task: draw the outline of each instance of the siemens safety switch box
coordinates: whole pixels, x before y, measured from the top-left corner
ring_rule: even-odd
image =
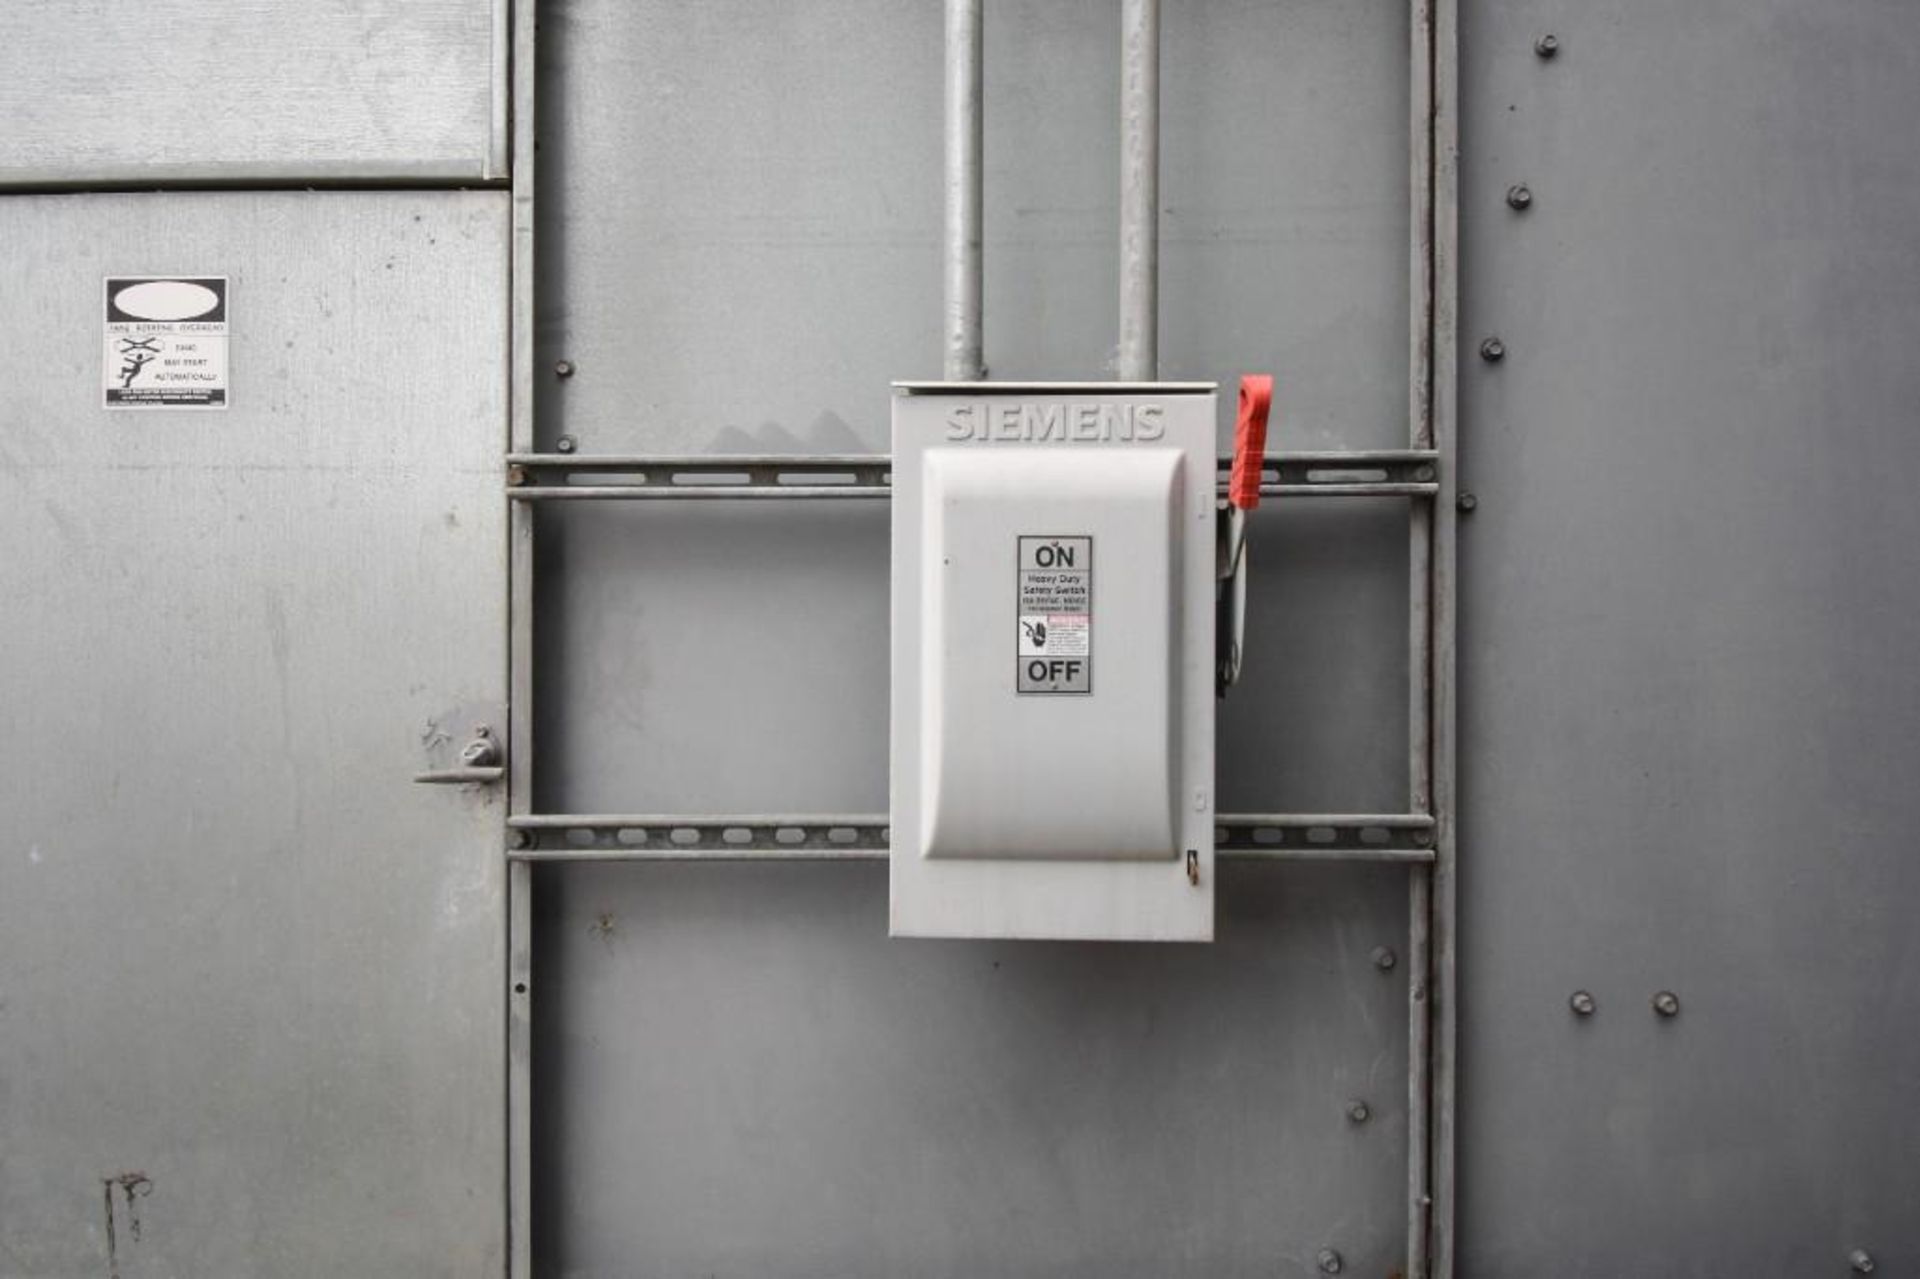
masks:
[[[891,932],[897,936],[1160,940],[1211,940],[1213,911],[1213,776],[1216,507],[1215,394],[1211,384],[896,384],[892,413]]]

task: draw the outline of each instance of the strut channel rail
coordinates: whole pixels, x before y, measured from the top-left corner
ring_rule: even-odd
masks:
[[[829,455],[581,456],[569,454],[511,453],[507,460],[507,495],[518,502],[574,500],[885,499],[891,496],[891,461],[885,454]],[[1305,452],[1266,457],[1262,472],[1261,495],[1275,497],[1435,497],[1439,490],[1435,449]],[[1219,485],[1224,492],[1229,462],[1219,461]]]
[[[760,861],[885,860],[889,844],[886,814],[734,815],[625,815],[537,814],[509,818],[509,858],[518,861]],[[1432,862],[1434,818],[1423,814],[1220,814],[1217,819],[1216,845],[1222,856],[1238,860]]]

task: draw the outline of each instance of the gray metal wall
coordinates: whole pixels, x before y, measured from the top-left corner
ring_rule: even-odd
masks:
[[[1222,876],[1220,942],[1209,949],[887,942],[883,866],[549,868],[536,879],[535,1242],[541,1274],[1144,1275],[1314,1273],[1319,1249],[1336,1247],[1353,1273],[1384,1274],[1405,1256],[1406,969],[1376,969],[1372,950],[1405,944],[1408,884],[1403,869],[1233,867]],[[569,435],[582,453],[884,450],[890,378],[939,374],[940,6],[854,0],[786,7],[571,0],[542,6],[539,332],[542,447]],[[746,503],[666,510],[611,503],[540,510],[537,807],[544,812],[884,812],[887,794],[886,512]],[[1280,372],[1283,447],[1401,447],[1406,437],[1408,13],[1402,2],[1170,6],[1165,37],[1165,376],[1227,380],[1244,368]],[[1220,711],[1219,805],[1235,811],[1400,811],[1406,805],[1406,505],[1367,501],[1260,513],[1249,674]],[[990,4],[987,26],[987,361],[995,376],[1111,377],[1117,296],[1118,6],[1087,2]]]
[[[493,1274],[503,1265],[499,806],[481,795],[409,788],[429,731],[497,714],[504,668],[501,503],[508,200],[502,191],[53,197],[20,190],[139,183],[488,182],[505,172],[504,5],[56,5],[0,31],[3,352],[0,694],[12,732],[0,819],[0,1275]],[[1905,484],[1917,393],[1920,13],[1901,1],[1463,0],[1462,485],[1479,499],[1461,532],[1462,1274],[1840,1275],[1860,1247],[1888,1274],[1920,1268],[1920,951],[1910,942],[1920,524]],[[1403,1247],[1405,970],[1371,963],[1405,928],[1403,871],[1229,866],[1211,949],[888,943],[879,865],[552,868],[539,875],[535,1237],[543,1274],[1306,1274],[1334,1246],[1351,1274],[1388,1274]],[[596,452],[881,448],[888,379],[937,371],[939,21],[931,5],[826,0],[791,6],[549,0],[542,7],[539,359],[579,370],[541,386],[540,441]],[[604,509],[541,512],[538,805],[546,811],[865,810],[884,806],[885,533],[881,512]],[[1407,9],[1396,0],[1173,4],[1166,23],[1164,373],[1280,376],[1279,448],[1394,446],[1405,420]],[[1404,508],[1262,509],[1248,679],[1221,710],[1222,808],[1397,810],[1404,790]],[[1113,358],[1116,6],[1008,1],[989,10],[988,363],[999,376],[1104,376]],[[99,277],[181,269],[235,277],[235,406],[224,415],[107,415],[97,408]]]
[[[1480,500],[1462,527],[1463,1265],[1468,1275],[1846,1275],[1848,1250],[1864,1246],[1887,1275],[1920,1270],[1920,954],[1914,938],[1920,746],[1920,515],[1907,490],[1918,449],[1920,308],[1920,9],[1904,3],[1529,3],[1470,3],[1463,19],[1463,482]],[[1680,1016],[1663,1022],[1648,1003],[1663,988],[1680,996]],[[1598,1000],[1591,1020],[1571,1017],[1566,999],[1582,987]],[[1470,353],[1497,332],[1509,354],[1495,366]],[[1503,203],[1516,181],[1536,195],[1524,216]],[[1562,50],[1543,62],[1531,46],[1551,31]]]

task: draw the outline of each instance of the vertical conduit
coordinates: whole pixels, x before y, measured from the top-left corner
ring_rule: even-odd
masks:
[[[1120,210],[1120,308],[1118,374],[1123,381],[1154,381],[1158,375],[1157,344],[1160,0],[1122,0],[1122,134]]]
[[[945,198],[944,377],[950,381],[977,381],[984,377],[982,326],[983,110],[983,0],[945,0]]]

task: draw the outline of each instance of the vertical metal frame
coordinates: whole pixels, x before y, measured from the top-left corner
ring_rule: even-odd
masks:
[[[1410,811],[1434,817],[1434,861],[1410,867],[1408,967],[1409,1031],[1408,1279],[1452,1279],[1455,1230],[1454,1155],[1456,1072],[1455,607],[1456,439],[1455,388],[1457,273],[1457,0],[1412,0],[1410,40],[1410,291],[1409,432],[1411,447],[1434,449],[1441,490],[1431,502],[1413,505],[1409,518],[1410,664],[1409,697]]]
[[[538,0],[514,0],[511,30],[511,247],[509,271],[510,454],[534,449],[534,353],[535,45]],[[532,1264],[531,1207],[532,865],[518,860],[509,861],[506,1050],[508,1054],[507,1161],[508,1268],[511,1279],[530,1279]],[[533,562],[533,508],[509,501],[508,818],[532,812]]]

